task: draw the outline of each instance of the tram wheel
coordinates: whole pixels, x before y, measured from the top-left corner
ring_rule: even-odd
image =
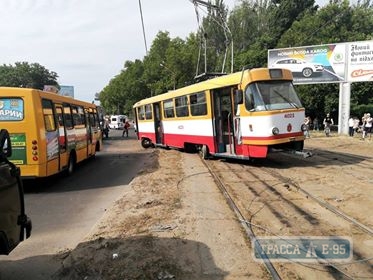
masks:
[[[147,138],[143,138],[141,141],[141,143],[142,147],[146,149],[152,146],[152,144],[151,140]]]
[[[209,150],[207,145],[203,145],[200,150],[200,152],[201,158],[206,159],[210,158],[209,157]]]

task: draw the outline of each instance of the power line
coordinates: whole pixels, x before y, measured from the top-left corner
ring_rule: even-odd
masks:
[[[145,31],[143,16],[141,4],[141,0],[137,1],[139,2],[139,6],[141,18],[143,33],[145,48],[146,52],[146,56],[148,53],[146,38]]]

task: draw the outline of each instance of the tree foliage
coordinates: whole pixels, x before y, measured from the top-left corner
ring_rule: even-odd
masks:
[[[220,8],[208,8],[206,14],[201,22],[201,28],[196,32],[191,34],[184,40],[180,38],[170,38],[169,32],[159,32],[152,44],[149,52],[142,61],[126,62],[124,68],[119,75],[113,78],[100,94],[100,99],[109,113],[120,112],[130,112],[132,106],[136,101],[171,90],[175,87],[181,87],[194,82],[194,77],[204,71],[203,43],[206,43],[207,72],[220,72],[224,70],[222,66],[225,61],[227,70],[230,65],[228,44],[233,40],[234,52],[234,70],[238,71],[245,67],[266,67],[268,49],[299,46],[367,40],[372,40],[373,12],[373,6],[370,0],[361,0],[355,5],[350,5],[348,0],[330,0],[328,5],[320,8],[316,5],[314,0],[240,0],[229,14],[222,0],[212,0],[212,4]],[[321,118],[326,112],[331,112],[335,119],[338,113],[338,100],[339,84],[334,84],[310,85],[296,86],[308,114],[312,116]],[[373,104],[372,95],[373,87],[369,82],[352,84],[351,113],[358,115],[365,109],[364,105]],[[224,21],[228,22],[229,30],[224,28]]]
[[[37,63],[30,64],[27,62],[16,62],[14,66],[12,65],[5,65],[0,66],[0,86],[18,87],[22,87],[38,89],[43,89],[45,85],[50,85],[59,86],[57,81],[58,75],[54,72],[47,69],[43,66]]]

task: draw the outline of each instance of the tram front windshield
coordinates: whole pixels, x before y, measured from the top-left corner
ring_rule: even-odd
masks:
[[[250,84],[247,88],[245,92],[245,105],[247,110],[252,111],[258,111],[277,110],[297,108],[303,107],[294,88],[292,83],[289,81],[264,81],[262,82],[257,82]]]

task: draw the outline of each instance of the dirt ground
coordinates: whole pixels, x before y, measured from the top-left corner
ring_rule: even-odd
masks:
[[[147,164],[127,188],[97,225],[75,249],[59,254],[62,265],[60,270],[54,275],[54,279],[209,279],[270,279],[269,275],[261,265],[252,261],[250,249],[251,245],[246,239],[240,226],[206,169],[197,155],[184,153],[174,150],[154,149]],[[339,136],[326,137],[319,133],[311,133],[311,138],[306,140],[305,149],[319,149],[356,155],[373,157],[373,139],[363,141],[356,137]],[[142,149],[137,140],[126,140],[125,149],[138,150]],[[365,218],[369,219],[370,215],[367,211]],[[344,183],[353,185],[352,180]],[[315,172],[314,176],[321,176]]]

